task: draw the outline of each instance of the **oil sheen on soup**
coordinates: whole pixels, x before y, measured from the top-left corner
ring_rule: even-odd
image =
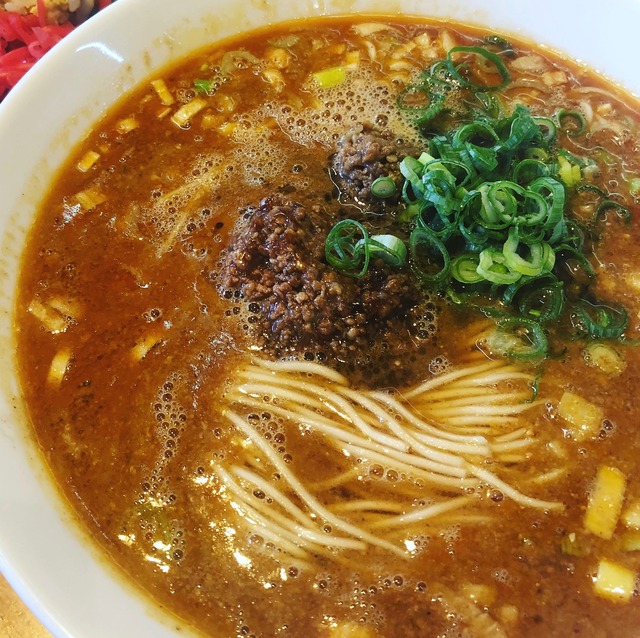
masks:
[[[38,441],[62,491],[108,556],[160,604],[208,636],[396,638],[538,636],[634,636],[640,626],[640,492],[635,394],[639,386],[638,317],[640,305],[638,105],[597,75],[528,45],[457,25],[370,18],[289,23],[224,42],[156,75],[115,106],[68,160],[42,206],[24,253],[16,325],[23,390]]]

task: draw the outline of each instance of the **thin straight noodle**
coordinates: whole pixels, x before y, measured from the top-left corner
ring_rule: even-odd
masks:
[[[316,419],[314,430],[325,436],[333,446],[344,452],[347,448],[343,446],[337,447],[334,443],[339,442],[346,445],[357,445],[364,449],[381,454],[385,452],[384,447],[382,449],[379,443],[356,433],[347,431],[335,425],[319,424]],[[462,477],[466,476],[466,472],[462,469],[463,459],[455,465],[451,465],[425,459],[421,462],[421,466],[436,473],[440,473],[445,475]],[[271,406],[271,412],[291,421],[295,421],[296,413],[279,406]],[[391,448],[395,452],[407,454],[409,449],[407,444],[400,441]],[[312,420],[306,420],[306,426],[314,425]],[[416,459],[424,458],[415,456]],[[390,455],[388,450],[386,453]]]
[[[378,511],[399,514],[403,511],[403,507],[397,502],[374,500],[364,500],[360,499],[358,500],[343,501],[330,505],[331,508],[334,513],[341,512],[355,512],[363,510]]]
[[[333,526],[360,539],[388,550],[406,559],[406,554],[395,546],[370,534],[354,525],[347,523],[336,517],[329,511],[312,495],[306,489],[280,460],[270,446],[247,425],[240,416],[226,409],[223,414],[239,429],[255,443],[281,475],[287,480],[294,491],[307,505],[310,509],[323,518]]]
[[[458,478],[434,473],[427,470],[417,463],[421,459],[404,454],[387,455],[364,448],[353,445],[346,445],[347,451],[351,454],[364,459],[378,463],[383,466],[392,466],[395,471],[409,475],[418,476],[429,483],[455,489],[460,489],[473,486],[475,483],[467,478],[467,474]]]
[[[463,465],[464,461],[456,456],[430,447],[417,439],[410,433],[400,426],[400,424],[388,413],[381,406],[360,393],[345,390],[344,394],[352,400],[358,402],[375,416],[382,423],[386,424],[393,434],[406,443],[409,449],[412,449],[418,452],[424,457],[443,464],[459,467]]]
[[[326,407],[351,423],[366,436],[379,443],[396,449],[400,443],[397,438],[392,437],[370,426],[344,398],[335,392],[316,385],[309,387],[311,384],[303,382],[298,382],[295,387],[308,391],[315,391],[316,395],[321,397],[321,403]],[[298,396],[303,405],[311,403],[305,397],[298,392],[288,390],[284,391],[278,390],[283,394],[278,398],[291,398],[294,402]],[[250,386],[253,390],[251,394],[267,395],[275,393],[273,387],[270,393],[268,387],[259,386],[258,388]],[[241,387],[243,391],[247,389],[247,384]]]
[[[292,556],[303,559],[306,551],[301,545],[298,539],[290,530],[256,510],[253,503],[248,500],[248,495],[233,479],[230,475],[221,468],[216,468],[215,473],[235,498],[239,499],[240,503],[232,504],[233,509],[243,517],[251,520],[261,528],[261,536],[278,544],[280,548]]]
[[[535,441],[530,438],[526,438],[500,443],[496,443],[492,444],[492,452],[500,454],[506,452],[528,447],[532,445]]]
[[[427,506],[410,513],[380,521],[369,526],[369,529],[383,529],[393,527],[398,527],[424,521],[463,507],[473,500],[473,497],[467,496],[460,496],[447,501],[438,503]]]
[[[308,527],[312,529],[314,525],[307,515],[298,507],[284,494],[270,483],[251,470],[238,466],[234,466],[231,471],[235,476],[259,488],[265,495],[270,497],[277,502],[277,505],[293,516],[301,525]]]
[[[458,451],[466,454],[471,448],[482,447],[486,449],[488,445],[487,440],[484,436],[478,437],[474,437],[462,434],[450,433],[439,429],[423,420],[416,417],[411,411],[389,394],[377,391],[370,394],[377,400],[383,402],[399,414],[413,425],[428,433],[435,439],[444,439],[450,443],[442,443],[442,445],[450,445],[450,451]],[[478,453],[474,448],[474,454]],[[456,445],[459,441],[460,446]]]
[[[444,418],[449,416],[453,417],[458,416],[464,416],[470,413],[480,416],[492,417],[493,416],[511,416],[519,414],[528,410],[535,406],[532,404],[508,405],[504,404],[483,406],[470,404],[466,406],[451,406],[447,405],[439,407],[436,412]],[[432,409],[434,413],[436,409]]]
[[[327,366],[311,362],[305,362],[297,360],[274,362],[263,359],[256,359],[253,363],[274,371],[299,372],[311,374],[326,378],[335,383],[342,385],[348,385],[348,380],[341,374]]]
[[[451,427],[472,426],[482,425],[488,430],[493,430],[497,426],[505,427],[518,424],[518,420],[510,416],[495,416],[491,418],[491,424],[487,423],[488,419],[482,415],[478,416],[471,414],[466,415],[462,415],[446,419],[446,425]]]
[[[498,435],[494,437],[494,442],[506,442],[518,439],[523,436],[529,436],[531,432],[530,428],[526,426],[522,427],[507,433],[503,433]]]
[[[365,549],[365,543],[354,538],[349,539],[333,536],[324,536],[315,531],[292,523],[285,517],[270,509],[265,514],[264,510],[268,505],[260,502],[260,510],[256,506],[255,501],[251,499],[250,494],[234,481],[233,490],[237,498],[241,499],[250,511],[244,516],[253,519],[265,532],[261,532],[262,536],[273,541],[288,553],[292,554],[292,546],[314,554],[319,554],[333,558],[333,553],[327,553],[326,549],[332,548],[349,549],[361,551]],[[279,531],[280,536],[272,532],[274,528]],[[230,484],[234,480],[229,477]]]
[[[546,509],[561,510],[565,508],[562,503],[546,501],[527,496],[521,493],[506,483],[490,472],[476,466],[470,466],[470,471],[474,476],[498,489],[504,494],[508,496],[513,500],[523,505],[538,509]]]
[[[426,381],[412,389],[403,393],[406,398],[411,398],[431,390],[440,386],[473,374],[479,371],[491,370],[502,365],[502,362],[490,360],[484,363],[474,366],[458,369],[444,373]]]
[[[240,467],[234,467],[234,474],[258,487],[271,497],[280,506],[295,517],[303,526],[294,525],[293,529],[299,537],[309,540],[319,545],[323,545],[345,549],[363,549],[364,545],[361,541],[333,536],[324,536],[316,529],[314,525],[287,497],[254,473],[249,471],[245,471]]]
[[[354,467],[336,476],[326,480],[313,483],[310,484],[310,487],[318,491],[326,491],[342,485],[351,480],[360,476],[360,471],[358,467]]]
[[[532,394],[524,392],[514,392],[508,393],[506,392],[488,395],[484,389],[478,388],[475,395],[465,395],[464,397],[450,398],[458,396],[460,390],[454,390],[450,395],[445,398],[448,407],[461,407],[474,406],[478,404],[477,397],[482,397],[482,403],[484,404],[501,406],[506,403],[523,403]],[[431,402],[435,403],[439,402],[432,398],[430,393]]]

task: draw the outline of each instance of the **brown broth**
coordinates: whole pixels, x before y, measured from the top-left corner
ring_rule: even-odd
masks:
[[[360,37],[347,19],[275,27],[222,44],[166,71],[161,76],[177,102],[166,106],[149,82],[117,104],[68,160],[42,206],[25,251],[16,319],[22,386],[36,436],[60,487],[99,544],[142,589],[208,636],[354,636],[396,638],[448,636],[635,636],[640,625],[639,591],[627,602],[616,603],[596,595],[592,581],[600,558],[611,559],[640,574],[640,556],[621,547],[626,528],[620,522],[611,541],[584,532],[583,519],[587,496],[599,464],[614,465],[627,476],[626,504],[640,497],[637,469],[640,439],[636,433],[635,393],[640,384],[640,352],[614,344],[626,367],[615,377],[585,363],[584,341],[566,343],[545,363],[539,391],[546,402],[526,414],[543,453],[526,461],[528,478],[547,472],[553,444],[563,451],[553,461],[567,470],[560,478],[526,492],[565,504],[564,512],[525,508],[508,498],[484,496],[491,520],[426,526],[406,561],[374,547],[302,566],[250,532],[216,488],[213,468],[242,459],[242,438],[220,414],[219,403],[249,354],[251,316],[240,299],[221,296],[209,277],[242,211],[273,191],[285,191],[304,203],[322,202],[330,209],[338,208],[327,166],[334,143],[343,132],[361,121],[384,122],[410,138],[418,135],[396,109],[395,95],[444,44],[475,42],[481,35],[465,28],[395,20],[392,30]],[[599,156],[603,169],[594,182],[623,199],[635,218],[627,226],[609,214],[591,258],[598,267],[598,294],[608,302],[625,304],[630,314],[629,336],[638,337],[638,207],[625,184],[640,173],[637,105],[588,71],[517,43],[507,104],[520,99],[537,114],[553,115],[559,108],[593,109],[595,124],[587,138],[565,138],[568,151]],[[419,383],[440,359],[455,367],[476,348],[465,335],[478,320],[438,300],[437,337],[412,365]],[[330,478],[345,461],[330,454],[315,435],[279,426],[300,477],[310,482]],[[605,409],[602,433],[580,442],[571,439],[556,407],[566,389]],[[306,85],[310,73],[344,63],[348,51],[359,51],[358,67],[347,84],[323,93]],[[213,71],[225,50],[248,50],[226,81]],[[179,106],[195,98],[205,100],[204,108],[182,128],[170,121]],[[48,378],[51,361],[62,351],[72,356],[61,380]],[[398,47],[426,32],[431,45],[394,59]],[[195,93],[194,79],[221,82],[213,97]],[[567,535],[576,533],[581,549],[576,557],[561,550]],[[268,81],[254,60],[272,59],[268,68],[282,72]],[[100,156],[85,173],[75,167],[92,150]],[[273,51],[288,48],[294,53],[281,69]],[[336,626],[351,622],[365,633],[337,633]],[[592,213],[588,205],[575,199],[573,210],[578,217]],[[373,46],[379,56],[375,65],[367,61]],[[34,301],[47,307],[45,320]],[[76,198],[81,191],[93,201]]]

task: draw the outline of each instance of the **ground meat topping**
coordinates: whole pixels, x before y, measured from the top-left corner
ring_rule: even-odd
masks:
[[[400,139],[391,131],[380,131],[370,126],[360,125],[343,136],[340,140],[335,154],[332,159],[331,166],[335,181],[342,198],[350,199],[367,210],[375,212],[383,212],[388,204],[397,203],[397,197],[387,200],[382,200],[371,195],[371,185],[379,177],[388,176],[394,179],[399,193],[402,183],[402,177],[399,166],[400,161],[408,155],[416,156],[420,154],[418,149]]]
[[[388,355],[400,355],[412,343],[408,333],[410,310],[418,304],[420,296],[407,273],[394,271],[381,261],[374,260],[367,274],[362,279],[353,279],[339,274],[324,262],[324,240],[335,220],[318,206],[306,208],[297,203],[276,197],[263,200],[259,207],[249,210],[222,257],[217,282],[223,291],[240,291],[258,319],[254,326],[259,345],[276,356],[315,353],[351,366],[371,362],[378,346]]]

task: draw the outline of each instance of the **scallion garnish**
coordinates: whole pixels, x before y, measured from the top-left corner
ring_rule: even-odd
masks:
[[[499,321],[494,332],[488,337],[488,345],[494,351],[505,356],[520,359],[540,359],[545,357],[547,352],[547,340],[543,330],[539,323],[533,320],[519,317],[513,317]]]
[[[392,197],[396,192],[396,185],[394,180],[390,177],[379,177],[371,184],[371,193],[376,197],[383,199]]]
[[[495,91],[504,88],[510,81],[510,75],[507,68],[498,55],[482,47],[474,46],[457,46],[452,48],[447,52],[446,60],[449,71],[454,78],[463,85],[476,91]],[[468,72],[470,68],[467,62],[456,64],[452,58],[458,54],[465,54],[468,56],[479,56],[495,68],[501,79],[500,84],[485,84],[476,82],[469,78]]]
[[[403,266],[406,260],[407,250],[403,241],[393,235],[383,234],[370,236],[365,226],[355,220],[347,219],[336,223],[327,236],[325,243],[325,257],[329,265],[342,274],[350,277],[361,278],[366,274],[371,258],[377,258],[383,260],[396,268]]]
[[[618,339],[624,334],[628,324],[628,315],[624,308],[615,308],[601,304],[594,304],[583,300],[575,306],[576,318],[580,327],[585,331],[588,336],[595,338]]]
[[[460,116],[461,124],[444,134],[429,133],[428,147],[417,157],[407,156],[398,164],[404,181],[399,193],[404,207],[394,213],[396,222],[409,225],[408,253],[412,270],[422,287],[443,291],[454,303],[473,306],[498,321],[491,347],[511,357],[538,358],[546,355],[547,343],[544,327],[559,319],[569,305],[574,327],[586,335],[601,338],[621,338],[628,324],[625,310],[575,302],[575,292],[589,286],[596,273],[584,253],[585,229],[566,215],[567,192],[593,191],[601,200],[594,217],[594,223],[612,211],[628,222],[631,212],[595,185],[584,182],[593,173],[594,159],[580,157],[559,146],[558,129],[572,137],[584,134],[587,122],[580,112],[561,109],[555,119],[534,115],[520,104],[508,115],[502,115],[502,104],[495,92],[509,83],[509,73],[499,55],[482,47],[457,46],[422,74],[421,81],[404,89],[398,100],[399,107],[421,126],[446,111],[448,98],[454,91],[468,106],[473,121]],[[335,225],[326,242],[327,261],[341,273],[360,278],[366,272],[371,257],[378,257],[395,267],[405,264],[408,248],[394,235],[369,236],[363,225],[347,219]],[[396,194],[397,184],[390,176],[375,179],[370,190],[375,197],[386,198]],[[498,40],[486,43],[503,48]],[[485,80],[489,76],[498,77],[495,82]]]
[[[560,128],[570,137],[576,137],[585,133],[587,126],[584,116],[581,112],[573,110],[560,109],[557,114],[557,117]]]
[[[625,206],[615,201],[607,199],[599,204],[594,217],[594,221],[598,221],[600,218],[605,217],[609,211],[614,211],[625,223],[629,223],[631,220],[631,215],[629,209]]]

